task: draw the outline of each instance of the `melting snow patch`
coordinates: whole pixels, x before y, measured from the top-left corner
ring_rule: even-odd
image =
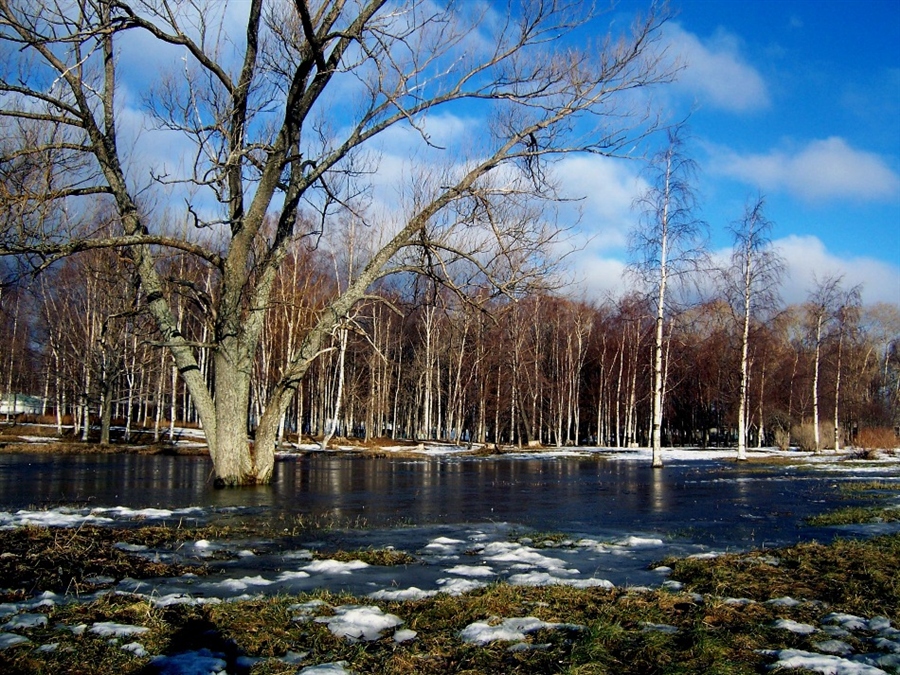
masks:
[[[327,560],[320,560],[314,561],[308,565],[304,566],[303,570],[313,573],[330,574],[350,574],[354,571],[369,567],[368,563],[358,560],[354,560],[345,562],[329,559]]]
[[[307,602],[290,605],[287,610],[298,613],[292,616],[292,621],[306,621],[310,620],[317,610],[325,605],[324,601],[318,599],[314,599]]]
[[[845,630],[849,631],[868,630],[870,625],[866,619],[855,615],[834,612],[823,617],[822,622],[828,624],[836,624]]]
[[[442,578],[437,580],[437,584],[442,587],[440,591],[452,596],[458,596],[468,592],[482,588],[487,585],[483,582],[471,579]]]
[[[785,649],[783,650],[761,650],[761,653],[779,659],[770,667],[774,669],[805,669],[828,675],[887,675],[885,671],[876,667],[842,658],[838,656],[818,654],[801,650]]]
[[[773,627],[785,630],[797,634],[807,635],[819,631],[816,627],[809,624],[801,623],[787,619],[778,619],[773,623]]]
[[[138,658],[142,658],[148,655],[146,649],[140,643],[136,642],[132,642],[121,646],[121,650],[129,652],[133,654]]]
[[[416,631],[408,629],[401,629],[396,631],[393,638],[395,642],[400,643],[406,642],[415,639],[417,635]]]
[[[0,633],[0,651],[17,645],[30,643],[30,640],[26,637],[11,633]]]
[[[173,605],[193,605],[218,604],[222,602],[221,598],[209,597],[211,598],[201,597],[197,598],[181,593],[173,593],[151,599],[154,607],[161,608],[167,607]]]
[[[345,661],[335,662],[306,667],[298,671],[297,675],[352,675],[352,671],[346,670],[347,662]]]
[[[91,633],[107,637],[123,637],[147,633],[150,629],[145,627],[111,622],[97,622],[89,629]]]
[[[502,542],[493,542],[484,547],[483,552],[485,559],[494,562],[502,562],[513,563],[520,567],[525,566],[540,567],[553,570],[560,571],[566,567],[566,563],[560,559],[544,555],[533,548],[516,543]]]
[[[423,550],[424,553],[446,556],[454,556],[459,553],[461,547],[465,546],[465,542],[461,540],[444,537],[438,537],[425,546]]]
[[[268,586],[274,582],[265,579],[259,575],[252,577],[246,577],[235,579],[226,579],[215,584],[215,587],[234,592],[243,591],[252,586]]]
[[[46,626],[48,619],[46,615],[37,613],[20,614],[15,616],[3,626],[4,629],[11,630],[23,629]]]
[[[832,639],[821,642],[814,643],[815,649],[826,654],[831,654],[845,656],[853,652],[853,648],[846,642],[839,640]]]
[[[484,645],[494,641],[520,642],[526,640],[526,635],[542,629],[562,629],[583,630],[583,627],[571,624],[549,623],[533,617],[504,619],[498,626],[483,622],[476,622],[468,625],[460,633],[460,638],[466,642]]]
[[[378,600],[397,601],[406,601],[422,599],[436,595],[439,591],[433,590],[426,591],[415,587],[399,590],[389,590],[383,589],[369,594],[370,598]]]
[[[326,623],[333,634],[339,637],[344,637],[354,641],[362,640],[373,641],[380,639],[382,631],[402,624],[402,620],[395,615],[383,613],[379,607],[351,606],[335,607],[335,616],[319,617],[314,620],[319,623]]]
[[[113,547],[119,550],[127,552],[140,552],[147,551],[148,547],[144,545],[138,544],[134,544],[122,542],[116,542]]]
[[[658,538],[648,538],[636,536],[630,536],[616,542],[616,545],[621,547],[636,548],[647,548],[664,546],[663,540]]]
[[[592,578],[588,579],[563,579],[552,575],[546,572],[531,572],[512,575],[506,580],[510,585],[529,586],[564,585],[579,588],[583,588],[600,587],[610,589],[615,587],[609,580]]]
[[[785,596],[785,597],[770,599],[764,602],[765,604],[777,607],[795,607],[801,604],[801,601]]]
[[[64,508],[45,511],[36,511],[20,510],[13,514],[6,512],[0,512],[0,526],[4,529],[11,529],[28,525],[33,525],[49,527],[71,527],[80,525],[86,522],[99,523],[112,523],[114,519],[94,516],[90,511]]]
[[[492,568],[482,565],[457,565],[445,570],[448,573],[468,577],[492,577],[496,574]]]
[[[666,634],[674,634],[679,632],[679,629],[675,626],[664,624],[659,624],[647,622],[641,622],[643,632],[656,632]]]
[[[727,605],[738,606],[745,606],[756,603],[756,601],[751,599],[745,598],[726,598],[723,603]]]

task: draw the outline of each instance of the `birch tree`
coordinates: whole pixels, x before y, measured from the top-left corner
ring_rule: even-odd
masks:
[[[819,424],[819,387],[822,349],[828,324],[834,320],[842,294],[842,276],[828,276],[820,280],[816,278],[814,288],[810,293],[806,308],[808,335],[814,351],[812,387],[811,391],[812,399],[814,449],[817,454],[821,449],[821,442]]]
[[[840,419],[840,412],[842,371],[845,343],[850,336],[857,330],[860,316],[861,290],[857,285],[842,294],[837,303],[834,316],[836,325],[837,339],[835,362],[834,389],[833,441],[835,453],[840,450],[842,437]]]
[[[760,196],[756,202],[746,207],[743,218],[730,227],[734,238],[731,267],[726,273],[727,293],[740,325],[740,373],[738,403],[738,439],[737,460],[747,461],[747,436],[750,329],[756,314],[763,307],[771,307],[777,299],[777,286],[784,269],[784,262],[772,248],[769,236],[773,225],[764,215],[764,199]]]
[[[534,220],[510,218],[511,208],[555,199],[550,160],[573,151],[612,156],[633,144],[654,125],[637,90],[671,78],[655,47],[664,16],[653,8],[631,30],[580,49],[572,43],[579,28],[595,18],[581,3],[562,0],[513,0],[500,12],[485,4],[373,0],[268,1],[171,3],[164,0],[0,0],[0,125],[13,144],[4,146],[2,164],[28,159],[36,166],[54,166],[53,179],[9,187],[5,198],[18,204],[64,207],[76,214],[85,200],[102,201],[116,212],[116,235],[54,230],[32,218],[2,228],[0,253],[28,256],[37,270],[63,256],[86,248],[125,247],[150,313],[198,412],[220,486],[270,482],[278,426],[305,374],[339,325],[377,279],[408,268],[410,248],[450,252],[507,292],[538,269],[554,234]],[[373,179],[373,162],[386,131],[401,127],[418,136],[420,149],[444,158],[441,170],[411,171],[402,207],[388,218],[390,227],[352,282],[329,303],[283,365],[263,407],[253,445],[246,434],[253,367],[275,278],[294,240],[316,239],[336,214],[356,206],[340,185]],[[197,256],[216,276],[215,327],[207,345],[213,353],[214,388],[201,375],[197,346],[180,332],[156,258],[166,248]],[[429,120],[444,107],[480,121],[481,134],[465,133],[441,146],[430,134]],[[149,208],[155,196],[182,202],[196,233],[214,232],[213,245],[175,231]],[[134,154],[135,130],[127,127],[136,114],[153,130],[154,148],[172,147],[170,161],[155,165]],[[273,232],[262,226],[274,217]]]
[[[671,282],[681,280],[685,274],[695,269],[703,254],[702,235],[706,226],[693,215],[696,207],[696,195],[692,184],[696,171],[696,164],[685,154],[681,128],[674,128],[669,132],[667,145],[654,156],[649,167],[650,184],[645,193],[636,200],[635,207],[640,212],[641,222],[630,232],[630,248],[634,259],[629,268],[649,287],[653,302],[655,326],[652,360],[651,434],[652,467],[662,468],[661,437],[663,410],[663,379],[664,323],[667,313],[667,295]]]

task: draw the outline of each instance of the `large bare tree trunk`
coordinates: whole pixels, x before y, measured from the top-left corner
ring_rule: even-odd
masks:
[[[61,242],[60,232],[23,230],[22,239],[0,245],[0,255],[34,254],[39,269],[77,251],[114,247],[125,251],[158,334],[155,341],[170,352],[203,427],[219,485],[244,485],[271,481],[278,424],[324,341],[380,277],[417,271],[453,283],[455,267],[476,268],[484,284],[508,294],[535,282],[545,271],[558,233],[536,214],[554,191],[545,160],[578,151],[616,157],[658,126],[654,117],[632,102],[634,89],[670,80],[674,73],[655,50],[663,17],[651,12],[626,36],[612,35],[596,52],[577,55],[547,36],[567,34],[594,18],[579,3],[521,3],[514,21],[493,23],[447,2],[419,11],[420,3],[379,0],[272,3],[250,0],[233,16],[223,14],[226,3],[180,3],[176,11],[159,2],[83,2],[70,14],[39,0],[0,0],[0,46],[8,61],[0,74],[0,118],[8,124],[33,123],[36,130],[8,153],[54,171],[14,197],[62,208],[77,200],[96,200],[114,214],[115,232],[99,234],[91,222],[85,235]],[[422,171],[413,165],[408,185],[397,186],[409,199],[390,216],[392,235],[372,243],[365,271],[327,304],[297,350],[271,372],[279,374],[262,402],[254,446],[249,445],[247,427],[253,369],[275,280],[293,241],[316,241],[341,211],[372,218],[359,197],[367,191],[357,158],[389,130],[403,126],[419,134],[422,149],[438,151],[423,127],[427,112],[456,103],[479,108],[495,133],[454,139],[440,161]],[[143,103],[155,129],[191,140],[192,147],[163,166],[144,166],[120,149],[133,144],[118,132],[120,111]],[[119,83],[118,68],[145,38],[163,50],[176,46],[182,57],[174,71],[156,74],[153,88],[138,92]],[[153,201],[143,191],[160,186],[187,202],[185,217],[194,227],[179,236],[168,223],[156,223],[140,204]],[[184,334],[172,311],[182,292],[192,293],[214,325],[207,345]],[[211,294],[189,279],[168,279],[162,261],[174,251],[195,260],[217,280]],[[441,429],[441,397],[426,405],[426,426]],[[206,348],[215,354],[210,383],[198,359]],[[242,14],[245,25],[233,31],[231,19]],[[349,95],[358,105],[333,109]],[[318,210],[307,223],[301,209]]]

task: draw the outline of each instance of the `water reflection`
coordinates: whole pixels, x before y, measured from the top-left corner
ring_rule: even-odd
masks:
[[[74,503],[107,506],[178,508],[190,506],[249,507],[272,518],[319,514],[350,520],[361,518],[373,526],[408,524],[452,524],[493,521],[511,523],[541,529],[600,536],[626,532],[688,533],[696,540],[722,546],[797,541],[801,536],[804,516],[848,503],[846,495],[830,487],[836,480],[834,475],[777,468],[762,471],[728,462],[699,462],[672,464],[659,471],[639,462],[586,459],[405,459],[316,456],[278,461],[273,486],[236,490],[212,489],[212,468],[208,458],[129,455],[0,455],[0,510]],[[896,468],[886,467],[885,475],[894,475]]]

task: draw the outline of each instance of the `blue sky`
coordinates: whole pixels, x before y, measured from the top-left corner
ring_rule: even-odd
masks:
[[[766,197],[768,218],[776,224],[771,236],[789,265],[782,296],[786,302],[803,302],[815,275],[843,274],[847,285],[862,284],[864,301],[900,304],[900,0],[752,0],[673,0],[674,19],[665,26],[664,41],[671,56],[682,59],[685,66],[677,82],[657,90],[658,105],[674,121],[690,113],[688,150],[700,167],[698,189],[703,218],[710,224],[711,245],[723,257],[732,245],[725,227],[742,215],[746,203],[760,194]],[[644,187],[640,162],[570,155],[557,164],[559,178],[571,197],[583,198],[575,243],[579,250],[568,258],[572,275],[580,283],[573,291],[592,299],[623,293],[628,231],[637,220],[631,204]],[[128,83],[139,90],[142,76],[180,63],[180,51],[162,48],[144,35],[135,34],[123,45]],[[409,130],[395,129],[383,135],[378,176],[388,200],[397,203],[397,183],[410,179]],[[481,122],[453,108],[430,112],[427,127],[435,140],[449,149],[467,147]],[[184,155],[183,140],[172,134],[145,133],[138,144],[140,165],[167,166]],[[622,0],[621,4],[585,28],[578,37],[599,36],[624,28],[648,4],[643,0]],[[224,6],[226,29],[239,36],[247,5],[233,1]],[[151,129],[138,105],[138,97],[128,92],[123,98],[133,103],[124,110],[134,128]],[[575,213],[561,213],[575,223]],[[160,67],[148,67],[148,58]]]
[[[725,0],[678,0],[672,4],[676,15],[664,33],[670,52],[680,54],[686,65],[677,82],[662,96],[674,119],[693,108],[689,121],[691,137],[689,151],[701,168],[698,183],[704,219],[709,223],[713,248],[725,249],[731,245],[724,226],[741,216],[745,202],[760,193],[766,197],[768,218],[776,223],[772,235],[790,267],[783,294],[787,302],[801,302],[812,285],[812,275],[844,274],[847,285],[862,283],[864,301],[900,303],[900,3],[896,0],[827,0],[758,0],[750,3]],[[588,293],[620,283],[623,242],[613,234],[626,226],[627,213],[605,214],[620,223],[610,230],[609,221],[589,210],[583,228],[599,235],[577,258],[586,272]],[[619,167],[604,167],[600,172],[622,198],[635,186]],[[631,13],[643,5],[630,1],[616,11]]]

